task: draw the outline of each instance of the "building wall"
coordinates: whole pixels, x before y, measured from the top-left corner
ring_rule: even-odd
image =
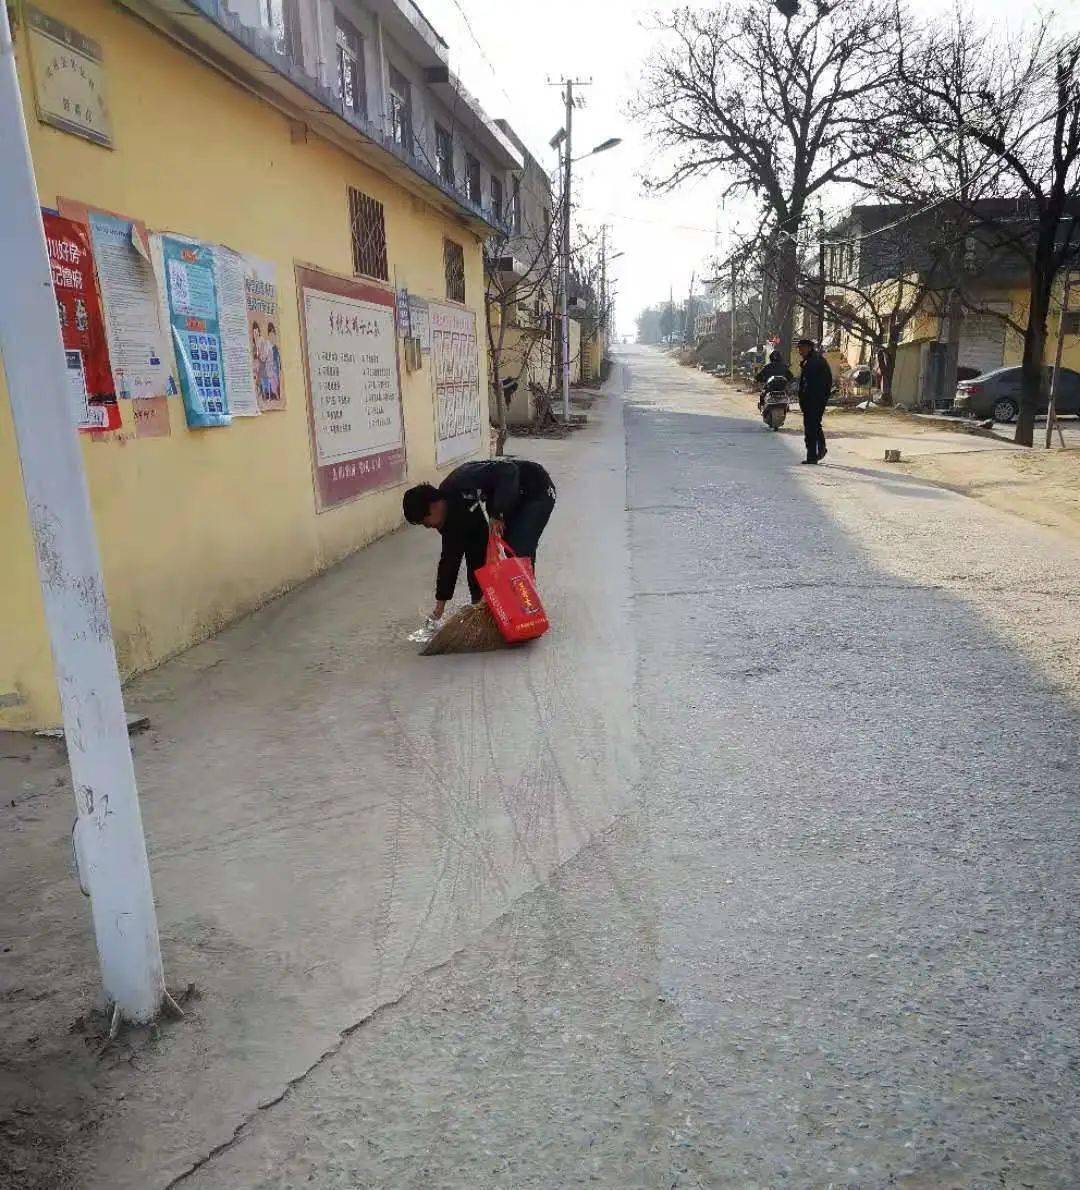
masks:
[[[188,234],[275,261],[278,274],[286,411],[236,419],[230,427],[189,432],[179,398],[170,399],[171,437],[82,442],[120,665],[124,676],[152,666],[401,523],[401,487],[384,490],[316,515],[293,262],[349,275],[352,270],[346,187],[351,184],[384,203],[391,282],[425,298],[444,299],[443,237],[450,234],[465,248],[467,304],[476,314],[482,378],[486,373],[481,244],[470,231],[326,142],[292,143],[287,118],[107,0],[37,0],[43,9],[71,23],[103,46],[115,144],[112,152],[36,122],[23,36],[18,38],[18,63],[39,190],[46,206],[62,195],[144,220],[150,228]],[[24,728],[57,721],[58,710],[6,391],[0,389],[0,727]],[[409,482],[437,477],[432,372],[426,367],[411,375],[400,367]]]

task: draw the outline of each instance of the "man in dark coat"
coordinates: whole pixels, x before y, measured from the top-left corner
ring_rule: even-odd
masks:
[[[798,398],[804,421],[804,434],[806,449],[805,464],[817,464],[826,456],[827,449],[822,423],[827,401],[832,389],[832,373],[827,361],[811,339],[800,339],[797,345],[802,362],[799,381]]]
[[[440,619],[447,603],[454,595],[462,560],[466,561],[468,582],[474,603],[483,597],[474,572],[485,563],[489,531],[498,532],[517,556],[531,559],[535,571],[538,543],[554,508],[556,495],[552,478],[541,465],[527,460],[501,458],[465,463],[451,472],[437,488],[425,483],[406,490],[402,501],[407,522],[437,530],[442,538],[442,549],[437,571],[433,618]]]

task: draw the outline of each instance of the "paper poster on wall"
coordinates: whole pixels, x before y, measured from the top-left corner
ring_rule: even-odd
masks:
[[[91,210],[87,217],[101,292],[110,359],[118,398],[165,396],[175,392],[159,316],[155,274],[150,260],[145,228],[132,220]]]
[[[187,421],[190,428],[209,428],[229,425],[231,421],[226,390],[225,375],[214,278],[212,247],[162,234],[161,245],[164,262],[170,321]]]
[[[435,391],[436,461],[441,466],[476,453],[481,448],[483,423],[480,393],[480,371],[475,316],[470,310],[431,301],[429,307],[433,380]]]
[[[259,410],[265,412],[285,410],[286,404],[281,354],[279,346],[280,321],[276,269],[275,264],[244,254],[243,259],[247,315],[247,333],[249,348],[249,365],[252,371]]]
[[[112,430],[120,427],[121,421],[109,357],[107,340],[89,235],[87,227],[50,211],[43,211],[42,216],[68,373],[69,391],[77,426],[83,430]]]
[[[257,416],[260,412],[252,366],[252,349],[249,339],[246,280],[244,256],[224,246],[216,245],[211,249],[228,408],[232,416]]]
[[[428,301],[410,295],[409,302],[411,335],[420,340],[422,353],[431,353],[431,332]]]
[[[379,288],[310,268],[296,267],[302,317],[304,356],[309,393],[309,418],[319,512],[366,492],[400,482],[405,476],[404,432],[398,367],[394,295]]]

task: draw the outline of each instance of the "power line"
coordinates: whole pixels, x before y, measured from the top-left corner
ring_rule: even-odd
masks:
[[[450,0],[459,13],[467,31],[482,58],[492,75],[498,88],[511,106],[515,103],[500,81],[496,70],[474,30],[470,20],[460,0]]]

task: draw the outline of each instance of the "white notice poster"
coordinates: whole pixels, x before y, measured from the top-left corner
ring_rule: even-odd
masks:
[[[317,465],[323,467],[344,460],[357,460],[402,448],[404,441],[400,394],[398,388],[394,313],[393,308],[307,288],[303,289]]]
[[[153,266],[141,250],[139,236],[131,221],[92,211],[88,216],[96,265],[101,288],[109,351],[118,397],[131,398],[165,396],[176,392],[159,315],[158,289]]]
[[[429,302],[432,371],[435,390],[436,461],[439,466],[476,454],[481,449],[483,420],[480,393],[480,369],[474,313],[470,310],[435,302]]]
[[[218,327],[221,338],[226,389],[229,411],[234,416],[256,416],[260,413],[255,386],[249,330],[246,287],[246,261],[241,255],[224,246],[215,245],[212,251],[213,267],[218,309]]]

